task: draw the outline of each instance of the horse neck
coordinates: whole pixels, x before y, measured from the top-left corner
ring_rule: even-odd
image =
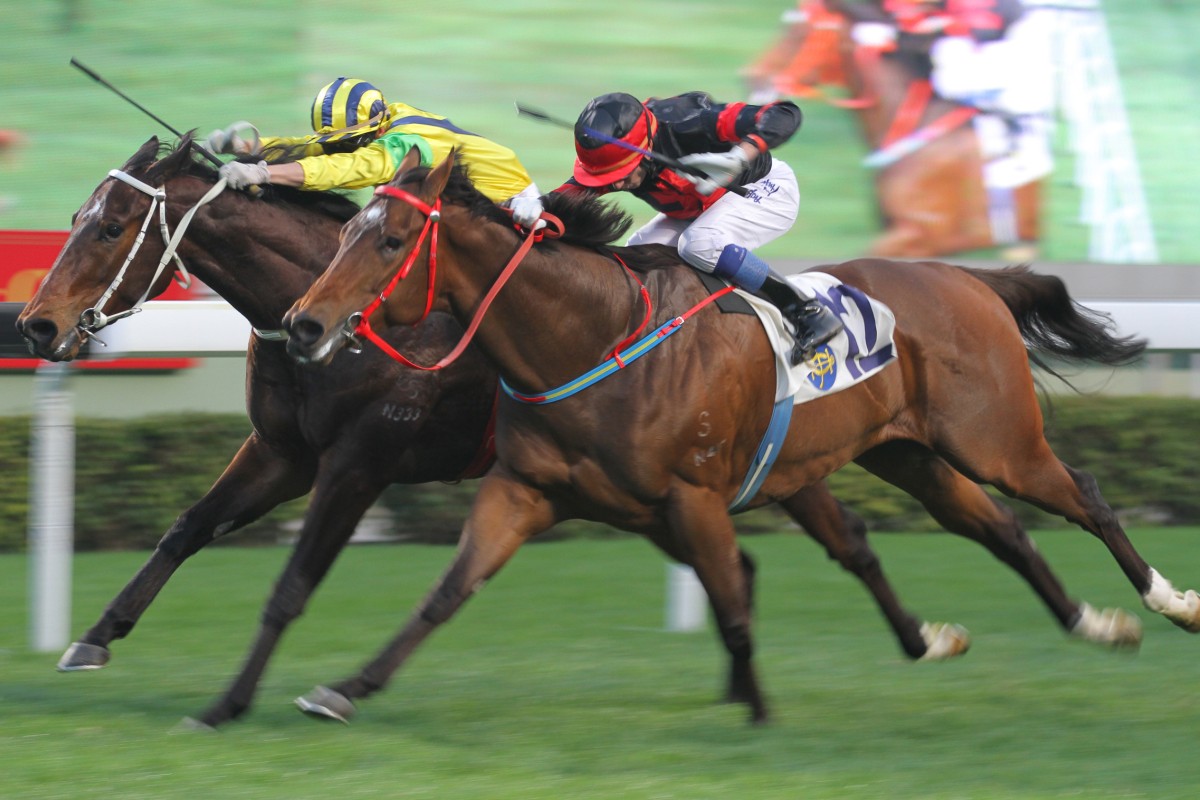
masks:
[[[180,255],[190,270],[255,326],[262,329],[279,329],[284,313],[328,265],[336,251],[341,221],[308,209],[299,209],[285,204],[253,199],[226,191],[195,215],[180,243]],[[174,224],[200,197],[188,192],[174,209]],[[211,187],[202,184],[201,193]]]
[[[547,243],[535,246],[520,263],[487,310],[478,331],[476,342],[509,383],[519,390],[533,392],[558,386],[592,369],[641,323],[644,313],[637,287],[617,261],[591,250],[566,244]],[[500,226],[460,226],[470,232],[464,237],[444,236],[439,256],[440,281],[454,316],[466,327],[516,249],[510,237],[500,235]]]

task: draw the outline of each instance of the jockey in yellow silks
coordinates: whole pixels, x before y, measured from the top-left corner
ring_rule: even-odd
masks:
[[[266,184],[286,185],[308,190],[356,189],[390,182],[404,157],[416,148],[422,166],[431,166],[443,160],[456,147],[478,190],[495,202],[509,204],[517,221],[531,226],[541,214],[540,193],[513,150],[456,126],[447,118],[400,103],[387,103],[378,88],[359,79],[339,78],[320,89],[312,105],[311,118],[314,135],[302,137],[261,137],[249,123],[237,123],[213,132],[204,143],[211,151],[263,158],[257,162],[230,162],[219,171],[233,189]]]

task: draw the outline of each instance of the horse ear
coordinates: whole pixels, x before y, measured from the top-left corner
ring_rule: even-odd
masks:
[[[403,177],[410,171],[420,165],[421,155],[416,147],[411,147],[405,155],[389,183],[394,186],[399,186],[403,181]]]
[[[125,171],[130,171],[153,162],[157,157],[160,144],[157,136],[151,136],[126,163],[121,167]]]
[[[427,196],[436,197],[440,195],[447,185],[457,157],[457,149],[453,149],[442,162],[431,171],[424,181],[422,189]]]

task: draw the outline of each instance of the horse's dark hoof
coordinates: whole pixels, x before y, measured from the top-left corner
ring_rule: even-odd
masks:
[[[213,726],[205,723],[192,717],[185,717],[169,732],[173,734],[179,734],[200,732],[205,733],[214,733],[218,730]]]
[[[106,647],[80,642],[76,642],[71,645],[60,659],[57,665],[57,670],[63,672],[90,670],[100,669],[109,663],[111,652]]]
[[[307,694],[295,700],[296,705],[307,715],[318,718],[332,720],[347,724],[356,712],[356,708],[350,700],[338,692],[323,686],[317,686]]]

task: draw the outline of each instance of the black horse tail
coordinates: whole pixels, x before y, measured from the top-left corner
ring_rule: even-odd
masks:
[[[1063,281],[1056,276],[1033,273],[1027,264],[992,270],[964,268],[974,277],[984,283],[1002,299],[1014,317],[1033,363],[1062,379],[1060,375],[1040,360],[1038,356],[1050,356],[1076,363],[1098,363],[1111,366],[1126,365],[1138,359],[1146,348],[1147,340],[1135,337],[1119,337],[1115,335],[1115,324],[1108,315],[1085,307],[1071,297]]]

